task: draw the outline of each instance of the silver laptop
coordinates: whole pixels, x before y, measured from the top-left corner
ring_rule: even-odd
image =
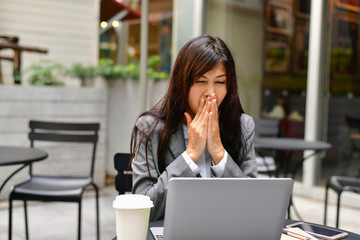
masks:
[[[204,239],[208,240],[215,239],[239,239],[250,240],[254,239],[279,240],[284,226],[286,213],[293,185],[293,180],[288,178],[178,178],[172,178],[169,182],[167,195],[164,224],[164,228],[157,228],[155,227],[150,229],[155,239],[174,240],[192,239],[190,240]]]

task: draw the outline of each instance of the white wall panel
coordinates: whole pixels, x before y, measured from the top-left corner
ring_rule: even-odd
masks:
[[[96,65],[98,54],[98,40],[99,8],[100,0],[64,0],[60,1],[54,0],[0,0],[0,35],[17,35],[20,39],[20,44],[44,48],[48,48],[48,54],[27,53],[23,51],[22,58],[22,69],[26,68],[33,62],[42,59],[49,59],[54,60],[68,67],[73,63],[79,62],[85,65]],[[12,64],[8,62],[2,61],[1,67],[2,67],[3,80],[5,84],[13,84],[12,69]],[[7,55],[12,55],[12,52],[6,51]],[[1,55],[5,52],[1,50]]]

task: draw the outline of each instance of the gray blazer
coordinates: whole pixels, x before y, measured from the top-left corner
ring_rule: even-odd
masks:
[[[160,173],[158,163],[158,157],[157,152],[159,139],[157,134],[152,134],[149,141],[147,152],[149,166],[147,166],[145,154],[145,140],[141,144],[139,150],[136,154],[132,162],[133,178],[133,193],[146,195],[150,197],[155,206],[151,209],[150,221],[158,220],[164,217],[166,196],[168,181],[173,177],[196,177],[181,154],[186,150],[183,131],[181,125],[170,139],[169,146],[165,154],[166,167],[164,172]],[[222,177],[257,177],[257,169],[253,144],[253,139],[255,134],[254,129],[255,126],[252,118],[248,115],[242,114],[241,122],[243,129],[244,138],[246,141],[247,155],[240,168],[229,154]],[[136,124],[140,131],[146,131],[154,120],[154,116],[147,115],[139,118]],[[161,130],[164,126],[164,121],[159,121],[154,132]],[[153,181],[149,176],[149,169]]]

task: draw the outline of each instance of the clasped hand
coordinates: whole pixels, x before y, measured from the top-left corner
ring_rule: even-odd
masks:
[[[193,120],[189,113],[185,112],[184,114],[186,118],[188,129],[188,146],[186,152],[192,160],[196,163],[197,161],[204,152],[206,146],[209,153],[212,157],[215,164],[218,164],[224,156],[225,150],[222,144],[220,135],[218,108],[214,93],[206,99],[202,98],[199,105],[197,112]]]

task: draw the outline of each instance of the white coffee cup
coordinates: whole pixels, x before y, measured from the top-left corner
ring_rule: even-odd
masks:
[[[153,206],[153,203],[148,196],[142,195],[132,194],[118,195],[113,202],[113,208],[115,208],[116,216],[116,224],[117,240],[145,240],[147,237],[149,218],[150,214],[150,210]]]

